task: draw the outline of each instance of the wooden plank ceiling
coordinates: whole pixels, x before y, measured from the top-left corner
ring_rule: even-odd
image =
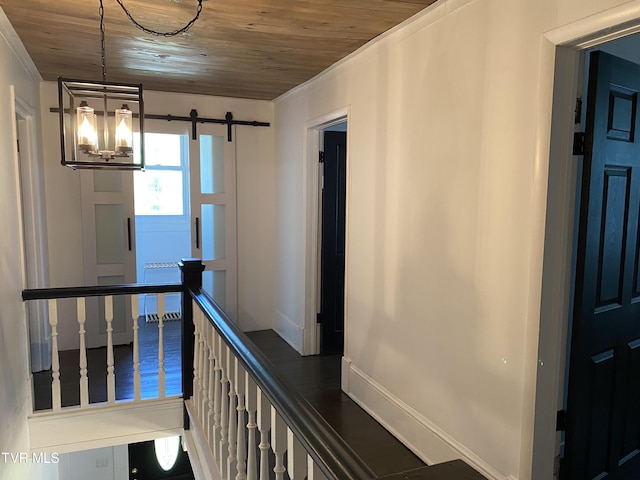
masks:
[[[104,0],[108,81],[142,83],[145,89],[246,98],[271,100],[309,79],[367,42],[435,2],[429,0],[205,0],[200,18],[188,32],[172,37],[159,37],[147,34],[135,27],[115,0]],[[81,79],[99,80],[101,76],[99,32],[99,0],[0,0],[0,4],[45,80],[54,80],[59,76]],[[197,0],[121,0],[138,23],[157,31],[173,31],[185,25],[196,14]]]

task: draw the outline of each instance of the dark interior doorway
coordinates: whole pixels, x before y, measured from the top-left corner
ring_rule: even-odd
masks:
[[[177,455],[174,462],[169,461],[170,465],[161,466],[161,459],[166,459],[168,453],[160,447],[157,454],[154,441],[147,441],[128,445],[129,463],[129,480],[194,480],[194,476],[188,456],[180,443],[178,444]],[[182,441],[181,437],[178,442]]]
[[[640,119],[637,115],[637,93],[640,89],[640,65],[600,51],[594,51],[589,55],[589,73],[586,106],[585,135],[577,247],[573,317],[571,328],[564,454],[561,471],[561,479],[594,478],[638,479],[640,474],[640,389],[638,382],[640,375],[640,294],[639,280],[640,237],[638,227],[640,220],[640,186],[637,161],[640,145],[636,131],[640,126]]]
[[[345,279],[345,228],[346,204],[346,122],[337,127],[323,132],[323,151],[320,156],[323,167],[322,198],[321,203],[320,292],[320,305],[319,322],[321,326],[321,335],[320,350],[321,354],[342,354],[344,347],[344,301]]]

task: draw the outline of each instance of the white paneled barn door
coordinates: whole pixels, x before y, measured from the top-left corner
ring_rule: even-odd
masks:
[[[198,139],[190,141],[191,208],[192,230],[192,253],[193,257],[202,259],[205,266],[203,277],[203,287],[233,320],[237,320],[237,273],[236,250],[236,159],[235,134],[230,142],[227,137],[227,129],[226,125],[206,124],[198,126]]]
[[[80,172],[81,183],[84,277],[86,285],[103,285],[132,283],[136,281],[135,241],[133,187],[133,171],[84,170]],[[96,298],[88,298],[87,303],[86,339],[88,348],[106,345],[107,323],[105,319],[103,300]],[[114,344],[128,344],[133,340],[130,307],[123,297],[115,296],[113,300],[113,319],[112,323]]]

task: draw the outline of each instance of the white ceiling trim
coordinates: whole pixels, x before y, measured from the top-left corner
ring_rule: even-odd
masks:
[[[42,78],[34,63],[3,10],[0,6],[0,38],[2,38],[12,51],[30,77],[35,81],[42,81]]]

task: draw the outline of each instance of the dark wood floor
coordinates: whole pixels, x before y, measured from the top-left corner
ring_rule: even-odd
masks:
[[[425,464],[345,394],[340,390],[340,355],[302,357],[272,330],[249,332],[248,337],[265,353],[283,379],[309,401],[312,405],[333,427],[378,476],[386,476],[423,468]],[[140,345],[142,398],[151,398],[157,394],[157,324],[140,321]],[[167,395],[181,394],[180,349],[180,321],[165,322],[164,336]],[[79,383],[78,350],[60,352],[60,362],[62,401],[63,406],[79,405]],[[87,350],[90,403],[106,401],[106,348]],[[132,349],[130,345],[114,347],[116,386],[116,400],[133,399]],[[51,370],[34,374],[35,409],[51,409]]]
[[[140,370],[141,376],[141,399],[157,397],[158,387],[157,377],[158,367],[158,324],[153,322],[148,323],[140,319],[139,326]],[[178,395],[182,394],[181,371],[181,321],[176,321],[164,322],[165,388],[166,396]],[[79,385],[79,350],[59,351],[60,367],[61,397],[62,406],[70,406],[79,405],[80,392]],[[89,385],[89,403],[107,402],[106,369],[106,347],[87,349],[87,358]],[[133,350],[131,345],[119,345],[114,347],[114,357],[116,384],[116,400],[133,400]],[[51,392],[52,370],[33,373],[35,410],[51,409]]]
[[[248,332],[249,338],[265,353],[283,379],[301,394],[331,425],[378,476],[395,474],[425,467],[424,463],[345,394],[340,389],[341,355],[302,357],[272,330]]]

